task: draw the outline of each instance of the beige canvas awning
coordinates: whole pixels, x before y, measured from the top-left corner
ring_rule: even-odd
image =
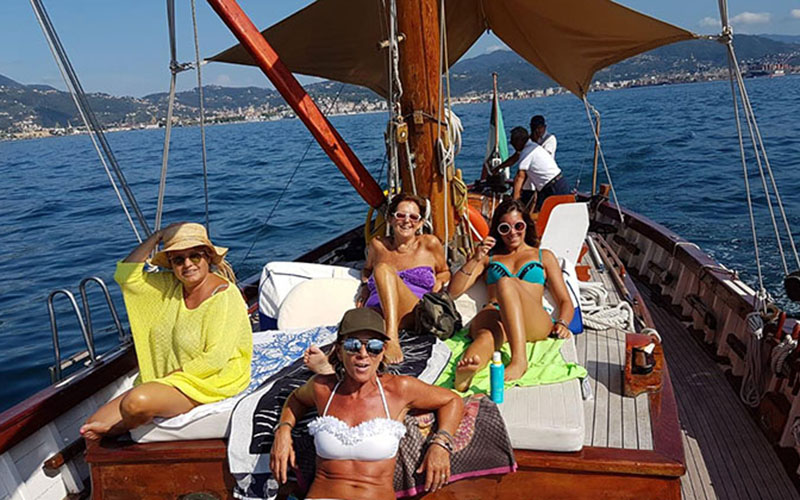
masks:
[[[596,71],[632,56],[669,43],[696,38],[693,33],[657,20],[607,0],[446,0],[449,61],[454,64],[485,31],[490,29],[513,50],[565,88],[580,96],[587,90]],[[386,38],[386,24],[379,0],[319,0],[262,32],[292,72],[366,86],[384,96],[387,92],[386,51],[378,49],[378,43]],[[215,61],[253,65],[252,59],[241,46],[237,45],[209,58]]]

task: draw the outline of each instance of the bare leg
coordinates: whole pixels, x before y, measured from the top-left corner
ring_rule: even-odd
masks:
[[[473,319],[470,325],[470,336],[473,340],[457,364],[454,385],[455,389],[462,392],[468,389],[475,374],[486,366],[491,358],[493,352],[501,347],[505,339],[500,322],[500,315],[495,309],[484,309]]]
[[[139,385],[107,403],[95,412],[80,429],[80,433],[87,439],[99,439],[105,435],[116,435],[149,422],[156,417],[162,417],[167,418],[188,412],[199,404],[189,398],[176,388],[156,382],[150,382]]]
[[[419,300],[397,275],[396,269],[391,265],[384,263],[379,263],[374,267],[373,274],[381,304],[386,328],[386,332],[390,339],[387,345],[385,355],[388,363],[400,363],[403,358],[399,343],[399,330],[401,326],[409,326],[413,321],[412,311]]]
[[[508,335],[508,340],[511,351],[511,361],[505,369],[505,380],[515,380],[521,378],[527,370],[526,347],[526,334],[522,300],[517,285],[519,279],[506,277],[500,279],[497,283],[497,297],[501,308],[500,314]]]
[[[131,391],[128,391],[103,405],[92,415],[80,429],[80,433],[86,440],[98,440],[104,435],[115,435],[120,434],[125,431],[119,427],[123,419],[119,409],[122,399]]]
[[[316,345],[312,345],[304,352],[303,359],[304,363],[308,369],[317,374],[325,375],[334,373],[335,371],[332,365],[329,363],[327,355]]]

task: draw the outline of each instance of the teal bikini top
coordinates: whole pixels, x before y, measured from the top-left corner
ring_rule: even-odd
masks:
[[[539,261],[532,260],[524,264],[516,274],[511,273],[510,271],[503,263],[489,259],[489,265],[487,271],[487,285],[492,285],[504,277],[515,277],[523,281],[544,285],[546,280],[543,266],[541,262],[542,258],[542,250],[539,248]]]

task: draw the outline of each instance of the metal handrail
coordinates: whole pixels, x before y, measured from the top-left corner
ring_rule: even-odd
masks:
[[[81,296],[86,323],[86,327],[90,338],[94,338],[93,326],[92,325],[90,308],[86,291],[86,285],[90,282],[95,282],[100,286],[103,292],[115,325],[119,335],[120,342],[124,343],[128,340],[125,331],[122,325],[106,284],[100,277],[94,276],[83,278],[79,285],[79,291]]]
[[[84,339],[91,362],[94,363],[96,359],[94,343],[86,327],[80,310],[73,294],[68,289],[59,289],[50,293],[47,300],[48,311],[50,320],[53,340],[53,345],[55,360],[55,365],[52,369],[52,378],[54,382],[61,379],[62,371],[62,366],[60,348],[58,336],[58,330],[53,302],[55,296],[61,294],[65,295],[69,300],[75,314]]]

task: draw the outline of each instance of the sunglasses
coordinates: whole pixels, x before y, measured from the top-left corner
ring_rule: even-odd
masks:
[[[417,222],[421,219],[421,215],[414,213],[395,212],[391,215],[397,220],[403,220],[408,219],[413,222]]]
[[[346,352],[353,354],[360,353],[362,346],[366,346],[367,353],[373,356],[376,356],[384,351],[385,340],[373,338],[365,341],[354,337],[349,337],[344,340],[342,344],[343,347]]]
[[[192,263],[196,265],[200,263],[206,255],[201,252],[194,252],[187,255],[182,255],[170,257],[169,261],[173,267],[180,266],[184,265],[186,259],[188,258]]]
[[[519,232],[524,232],[526,228],[526,223],[523,221],[518,221],[513,224],[513,226],[505,222],[499,224],[497,228],[498,233],[504,236],[510,233],[513,227],[514,231]]]

